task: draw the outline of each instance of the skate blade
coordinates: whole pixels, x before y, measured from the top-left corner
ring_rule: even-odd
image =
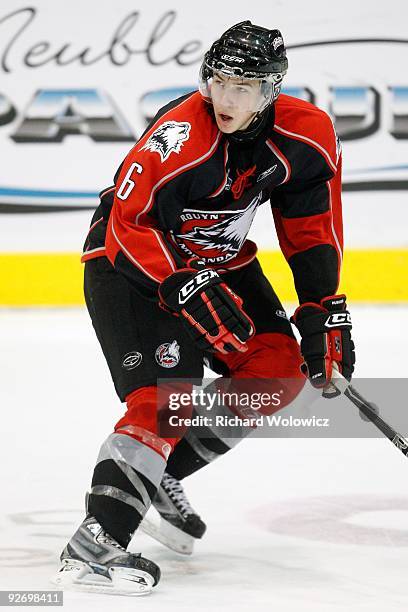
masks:
[[[70,561],[64,563],[58,573],[51,578],[51,583],[63,589],[104,594],[128,596],[143,596],[151,593],[153,585],[153,580],[151,576],[145,572],[139,571],[137,575],[131,573],[126,569],[117,569],[111,573],[112,579],[93,573],[87,565],[79,561]],[[140,584],[139,580],[143,580],[145,584]]]
[[[191,555],[194,549],[194,538],[188,534],[170,524],[169,522],[162,518],[160,518],[160,522],[159,524],[151,518],[146,515],[140,525],[140,529],[146,534],[153,538],[160,543],[180,554]]]

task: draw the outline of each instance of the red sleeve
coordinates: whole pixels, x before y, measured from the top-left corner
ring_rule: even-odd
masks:
[[[339,282],[343,248],[343,238],[341,192],[341,172],[342,162],[339,143],[330,118],[320,111],[319,121],[305,122],[297,132],[278,126],[281,134],[302,144],[302,161],[293,164],[290,181],[276,190],[276,198],[273,193],[271,199],[278,238],[283,253],[291,267],[297,292],[301,303],[305,301],[316,301],[326,296],[336,294]]]
[[[287,217],[288,209],[273,208],[274,217],[279,241],[283,254],[288,261],[295,254],[318,245],[330,245],[336,250],[340,263],[342,259],[343,244],[342,206],[341,197],[341,171],[342,161],[340,156],[335,176],[311,187],[305,184],[304,189],[292,195],[292,205],[295,199],[299,199],[315,211],[315,205],[324,206],[327,201],[327,208],[324,212],[316,213],[312,211],[310,215]]]

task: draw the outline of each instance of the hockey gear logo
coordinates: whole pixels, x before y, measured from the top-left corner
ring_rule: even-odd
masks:
[[[336,163],[338,163],[340,156],[342,152],[342,146],[341,141],[337,133],[338,132],[335,132],[336,138]]]
[[[167,121],[157,128],[149,138],[145,144],[141,147],[140,151],[144,150],[159,153],[162,162],[166,161],[172,152],[179,154],[184,143],[184,142],[188,140],[191,127],[191,123],[185,122]]]
[[[283,45],[283,38],[280,36],[274,39],[272,44],[275,51],[279,46]]]
[[[181,216],[181,232],[175,235],[174,239],[182,250],[191,256],[197,256],[208,263],[223,263],[235,257],[240,251],[252,224],[258,206],[263,194],[258,194],[245,209],[231,211],[227,210],[208,212],[186,209]]]
[[[399,435],[397,433],[392,440],[392,443],[400,450],[407,454],[408,448],[408,441]]]
[[[271,175],[276,169],[277,168],[277,164],[274,165],[265,171],[260,174],[257,179],[257,182],[259,182],[264,179]]]
[[[135,577],[137,576],[132,577],[128,577],[122,576],[121,579],[122,580],[130,582],[135,582],[142,585],[147,586],[149,585],[143,577]]]
[[[336,337],[334,339],[334,349],[336,353],[340,354],[341,352],[341,343],[340,338]]]
[[[333,313],[328,317],[324,323],[325,327],[331,328],[338,327],[351,327],[352,323],[351,322],[351,318],[350,313],[346,312],[337,313]]]
[[[87,529],[92,532],[93,535],[98,535],[101,530],[102,529],[100,524],[96,523],[90,523],[87,525]]]
[[[167,368],[171,368],[176,367],[180,360],[180,347],[175,339],[172,343],[164,343],[159,346],[156,350],[155,355],[156,362],[162,367]]]
[[[142,354],[139,352],[133,351],[135,352],[130,352],[126,354],[123,360],[122,365],[123,368],[128,371],[132,370],[139,366],[142,361]]]
[[[210,270],[204,270],[196,275],[181,288],[179,294],[178,300],[179,304],[185,304],[191,296],[200,290],[209,283],[212,278],[220,276],[215,270],[208,269]]]
[[[235,56],[226,55],[222,55],[221,58],[222,59],[229,61],[233,61],[238,63],[242,63],[246,60],[244,58]]]

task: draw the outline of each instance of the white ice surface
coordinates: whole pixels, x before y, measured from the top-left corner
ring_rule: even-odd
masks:
[[[247,439],[232,452],[185,482],[189,497],[209,526],[205,538],[197,544],[194,556],[186,559],[137,534],[131,546],[162,566],[162,580],[151,597],[138,599],[66,592],[64,610],[84,612],[94,607],[102,612],[133,610],[177,612],[191,610],[306,612],[402,611],[408,608],[408,462],[387,440],[309,440],[293,439]],[[57,569],[59,552],[82,517],[83,495],[88,486],[99,447],[123,411],[114,394],[108,372],[85,310],[80,310],[0,311],[0,379],[1,433],[0,456],[1,492],[0,521],[0,589],[49,589],[48,577]],[[357,375],[367,377],[406,376],[408,307],[353,307],[358,360]]]

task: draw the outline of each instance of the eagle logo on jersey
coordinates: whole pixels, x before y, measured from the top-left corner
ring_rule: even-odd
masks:
[[[140,151],[144,150],[159,153],[162,163],[167,160],[171,153],[180,153],[183,143],[188,140],[191,127],[190,123],[186,122],[166,121],[155,130],[150,136],[144,145],[141,147]]]
[[[193,221],[189,221],[188,226],[185,222],[182,227],[189,230],[176,235],[177,243],[183,241],[184,245],[190,247],[192,253],[206,259],[217,256],[217,261],[226,261],[237,255],[245,241],[258,207],[262,195],[260,192],[245,209],[232,212],[224,211],[208,213],[197,211],[190,214],[185,210],[182,216],[186,218],[193,217]],[[196,222],[198,216],[200,220]]]

